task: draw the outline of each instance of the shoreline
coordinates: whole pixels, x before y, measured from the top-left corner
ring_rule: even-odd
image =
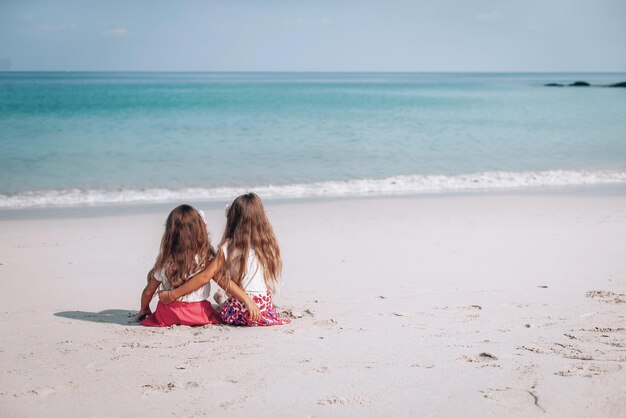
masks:
[[[619,196],[626,195],[626,184],[599,184],[593,185],[554,186],[509,188],[476,190],[429,192],[422,192],[409,194],[348,196],[310,197],[276,198],[264,198],[265,206],[331,202],[371,200],[386,199],[441,198],[493,196]],[[90,205],[39,207],[0,209],[0,221],[7,220],[32,219],[59,219],[91,217],[122,216],[128,215],[162,213],[184,203],[203,209],[211,210],[223,208],[231,200],[195,200],[191,199],[186,201],[143,203],[129,203]],[[254,192],[254,187],[249,190]]]

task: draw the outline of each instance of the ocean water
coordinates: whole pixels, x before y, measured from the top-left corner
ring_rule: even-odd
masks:
[[[384,195],[576,185],[613,184],[626,185],[626,89],[599,87],[605,84],[626,81],[626,74],[581,74],[314,73],[46,73],[0,72],[0,209],[57,206],[227,200],[246,190],[258,191],[265,198]],[[542,84],[552,82],[569,83],[578,80],[590,81],[595,87],[547,88]]]

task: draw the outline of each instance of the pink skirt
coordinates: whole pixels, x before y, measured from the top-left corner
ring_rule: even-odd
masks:
[[[159,302],[155,311],[140,323],[142,325],[156,327],[166,327],[174,325],[193,325],[222,324],[223,322],[217,312],[207,300],[199,302],[181,302],[175,301],[166,305]]]
[[[269,289],[265,295],[249,295],[252,300],[259,306],[261,313],[261,319],[257,322],[252,322],[249,317],[249,313],[243,304],[237,300],[231,297],[223,304],[220,310],[220,315],[223,322],[230,325],[251,326],[266,326],[281,325],[291,323],[290,319],[284,318],[280,318],[272,302],[272,296]]]

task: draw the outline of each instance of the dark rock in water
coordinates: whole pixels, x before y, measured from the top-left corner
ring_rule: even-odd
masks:
[[[576,81],[576,82],[569,84],[569,86],[580,87],[586,87],[591,85],[587,82],[583,81]]]
[[[544,84],[544,86],[549,87],[564,87],[564,84],[556,83],[546,83],[548,84]]]
[[[618,83],[609,85],[609,87],[615,87],[622,88],[626,88],[626,82],[622,82]]]

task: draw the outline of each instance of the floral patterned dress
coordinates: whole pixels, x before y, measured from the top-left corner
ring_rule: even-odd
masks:
[[[290,320],[286,318],[280,318],[272,302],[272,297],[271,293],[268,289],[266,294],[254,295],[249,294],[250,298],[259,306],[261,313],[261,319],[257,322],[252,322],[249,317],[249,313],[245,306],[239,301],[232,297],[225,301],[220,310],[220,315],[225,324],[245,326],[265,326],[282,325],[290,323]]]

